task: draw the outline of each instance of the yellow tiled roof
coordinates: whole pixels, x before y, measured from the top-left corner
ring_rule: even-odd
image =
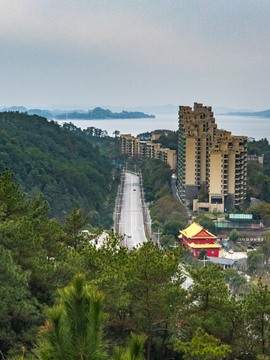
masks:
[[[210,234],[208,235],[215,237],[214,235],[209,232],[209,231],[204,229],[203,227],[198,224],[194,222],[188,227],[184,230],[180,231],[180,233],[188,238],[191,238],[196,235],[202,230],[204,230]]]
[[[221,248],[221,245],[217,244],[218,243],[210,244],[196,244],[192,243],[188,245],[192,248]]]
[[[202,227],[198,224],[194,222],[190,226],[185,229],[179,232],[189,238],[192,237],[198,233],[204,228]]]

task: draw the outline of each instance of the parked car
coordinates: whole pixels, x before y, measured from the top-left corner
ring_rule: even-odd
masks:
[[[229,254],[233,254],[234,252],[231,248],[228,252]]]

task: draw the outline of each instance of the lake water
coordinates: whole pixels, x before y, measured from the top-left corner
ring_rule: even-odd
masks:
[[[76,126],[85,129],[91,126],[106,130],[110,136],[115,130],[119,130],[121,134],[130,134],[135,136],[141,133],[158,129],[178,130],[178,120],[177,115],[169,115],[156,115],[156,118],[133,119],[93,120],[69,120],[65,121],[61,120],[57,120],[61,125],[65,122],[71,122]],[[243,135],[254,138],[257,140],[264,138],[270,139],[270,118],[236,116],[220,115],[216,115],[215,117],[218,128],[233,132],[232,135]]]

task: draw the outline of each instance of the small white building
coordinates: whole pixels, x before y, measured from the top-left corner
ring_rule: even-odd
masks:
[[[97,246],[96,247],[96,248],[100,248],[103,244],[106,239],[107,239],[108,235],[107,233],[103,231],[100,235],[97,236],[92,239],[92,234],[87,230],[82,230],[82,234],[85,234],[85,236],[89,236],[90,239],[89,242],[90,243]]]

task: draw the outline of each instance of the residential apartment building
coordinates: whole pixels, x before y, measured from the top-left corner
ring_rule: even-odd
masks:
[[[180,198],[186,203],[191,203],[193,200],[193,210],[203,208],[210,211],[216,209],[223,212],[227,209],[242,205],[246,196],[247,164],[247,137],[243,136],[233,136],[230,132],[223,130],[217,130],[217,128],[211,107],[206,107],[201,104],[194,103],[194,110],[190,107],[179,106],[179,138],[178,161],[178,190]],[[209,201],[200,202],[196,199],[200,189],[202,187],[209,192]]]
[[[209,202],[212,208],[218,208],[214,205],[220,205],[221,211],[223,211],[228,208],[232,208],[243,205],[246,195],[247,169],[247,136],[232,136],[230,132],[223,130],[217,130],[216,135],[211,147],[210,156],[210,172],[209,195]]]
[[[120,147],[121,153],[124,153],[129,155],[130,156],[138,155],[140,152],[140,139],[135,138],[135,137],[130,134],[124,134],[126,135],[121,134],[120,137]]]
[[[194,103],[194,110],[188,106],[179,106],[179,123],[178,158],[178,189],[179,195],[183,201],[190,201],[197,196],[199,187],[204,184],[209,184],[210,153],[210,149],[216,130],[215,118],[213,116],[212,108],[201,105],[203,104]]]
[[[166,148],[162,148],[160,143],[154,143],[151,141],[141,141],[140,139],[130,135],[131,134],[120,134],[120,146],[121,152],[129,155],[130,156],[137,156],[151,158],[159,159],[165,162],[169,165],[172,170],[176,170],[177,164],[177,156],[176,151]],[[152,137],[152,140],[156,140],[158,135],[154,134]]]

